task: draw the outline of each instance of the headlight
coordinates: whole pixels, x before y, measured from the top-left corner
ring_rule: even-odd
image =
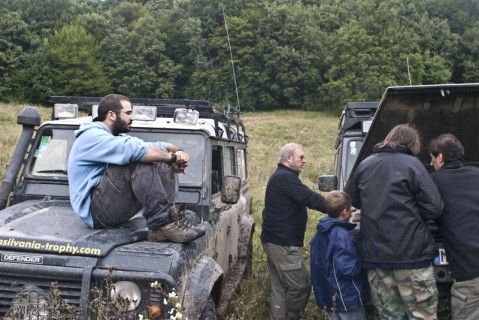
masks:
[[[129,311],[135,310],[140,304],[142,296],[141,291],[139,287],[136,283],[129,281],[119,281],[113,284],[110,293],[111,300],[115,305],[119,309]]]

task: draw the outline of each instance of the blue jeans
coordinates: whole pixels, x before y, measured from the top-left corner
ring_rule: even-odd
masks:
[[[170,166],[164,163],[158,163],[133,163],[123,166],[113,165],[109,165],[96,188],[91,191],[92,202],[90,207],[94,222],[94,228],[107,228],[116,226],[125,222],[134,216],[141,210],[146,220],[146,224],[149,229],[156,229],[169,222],[169,208],[177,202],[178,190],[178,175],[172,171]]]
[[[367,320],[367,318],[364,306],[363,306],[359,309],[354,311],[344,312],[340,312],[332,313],[328,312],[328,320]]]

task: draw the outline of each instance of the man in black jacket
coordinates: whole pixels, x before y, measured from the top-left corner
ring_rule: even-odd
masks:
[[[443,203],[439,193],[430,175],[424,166],[415,156],[420,150],[421,145],[417,131],[409,125],[401,124],[391,130],[382,143],[375,146],[372,154],[360,163],[353,175],[349,190],[354,206],[361,209],[361,225],[358,241],[359,250],[363,260],[363,267],[368,269],[368,281],[370,285],[372,300],[382,319],[394,320],[401,319],[437,319],[438,292],[431,262],[435,256],[437,248],[425,221],[439,218],[443,209]]]
[[[263,220],[261,238],[264,249],[266,253],[271,285],[271,319],[280,320],[299,319],[306,305],[311,293],[311,284],[310,275],[303,261],[300,249],[303,245],[307,221],[307,208],[326,212],[324,197],[310,189],[300,181],[299,176],[306,162],[303,147],[295,143],[290,143],[283,146],[280,153],[280,160],[277,168],[268,181],[265,196],[265,207],[263,211]]]
[[[455,280],[451,290],[451,299],[452,319],[479,319],[479,190],[479,167],[463,164],[464,154],[464,148],[457,138],[451,134],[443,134],[431,141],[428,147],[432,159],[431,164],[436,171],[431,174],[442,196],[445,205],[443,216],[436,221],[443,238],[451,273]]]

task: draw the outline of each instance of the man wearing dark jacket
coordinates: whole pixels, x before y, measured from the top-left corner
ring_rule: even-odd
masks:
[[[282,147],[278,167],[269,180],[266,189],[261,238],[264,249],[266,253],[271,285],[271,320],[299,319],[306,305],[311,293],[311,283],[310,276],[302,257],[300,249],[303,245],[307,221],[307,207],[320,211],[325,212],[325,203],[323,197],[310,189],[300,181],[299,176],[306,162],[303,147],[295,143],[289,143]]]
[[[445,206],[443,216],[436,221],[443,238],[451,273],[455,280],[451,290],[451,299],[452,319],[479,319],[479,203],[479,167],[463,164],[464,154],[464,148],[458,139],[453,134],[443,134],[431,141],[428,147],[432,159],[431,163],[435,170],[432,177],[442,195]]]
[[[420,151],[420,141],[417,131],[408,125],[403,124],[393,128],[382,143],[375,146],[373,154],[361,162],[354,173],[348,190],[352,198],[353,206],[361,209],[361,225],[358,242],[364,268],[368,269],[368,281],[370,285],[372,300],[382,319],[437,319],[437,309],[438,293],[431,262],[437,250],[434,240],[426,225],[427,220],[440,218],[443,208],[443,203],[436,186],[423,164],[415,157]]]

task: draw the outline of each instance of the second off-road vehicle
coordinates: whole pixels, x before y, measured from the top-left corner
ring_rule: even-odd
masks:
[[[346,183],[362,145],[378,106],[380,102],[347,102],[341,115],[338,127],[338,134],[334,146],[336,150],[334,165],[334,171],[337,175],[337,188],[343,189]]]
[[[436,85],[394,87],[387,88],[380,102],[372,122],[359,150],[350,171],[344,176],[344,184],[337,178],[344,174],[344,166],[335,165],[333,175],[320,177],[319,186],[320,190],[325,191],[343,188],[347,191],[351,175],[359,163],[372,153],[374,145],[382,141],[394,126],[404,123],[412,124],[418,131],[422,138],[422,149],[418,157],[430,173],[433,169],[430,164],[431,159],[426,148],[428,142],[439,135],[445,133],[452,133],[463,143],[466,152],[465,157],[466,162],[477,163],[479,156],[479,108],[479,84],[440,84]],[[447,261],[447,254],[443,248],[442,238],[434,222],[429,220],[428,226],[439,248],[437,256],[433,261],[437,283],[439,288],[440,296],[444,298],[448,297],[453,280],[450,274]]]

